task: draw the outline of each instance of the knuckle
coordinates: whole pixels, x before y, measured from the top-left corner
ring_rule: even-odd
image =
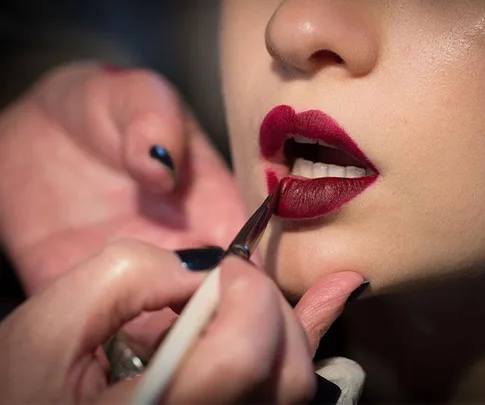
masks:
[[[131,254],[145,248],[146,244],[136,239],[128,238],[122,238],[116,240],[112,242],[106,247],[104,251],[108,253],[115,254],[127,254],[127,253]]]
[[[146,248],[146,245],[142,242],[132,239],[121,239],[111,243],[101,253],[102,260],[107,262],[106,269],[113,275],[123,276],[133,272],[138,269],[140,263],[143,259],[143,252]]]
[[[149,111],[141,111],[136,113],[132,118],[126,125],[126,133],[130,135],[127,136],[127,143],[134,145],[140,142],[140,137],[147,132],[150,128],[160,128],[163,122],[161,117],[158,111]],[[125,153],[129,153],[131,148],[126,148]]]

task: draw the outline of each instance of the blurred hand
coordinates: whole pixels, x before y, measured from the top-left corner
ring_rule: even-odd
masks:
[[[114,244],[58,279],[48,288],[31,298],[0,325],[0,388],[2,404],[78,403],[123,404],[129,402],[140,379],[120,382],[109,387],[106,380],[106,362],[99,347],[126,322],[145,311],[156,311],[168,307],[177,310],[183,306],[203,280],[204,274],[190,272],[183,268],[175,254],[140,242],[122,241]],[[162,403],[300,403],[312,397],[316,384],[312,361],[315,343],[340,313],[349,295],[363,280],[357,273],[347,272],[327,275],[305,295],[295,311],[289,306],[274,283],[260,270],[237,258],[228,258],[222,264],[220,305],[216,316],[177,373]]]
[[[77,63],[58,69],[45,76],[33,89],[0,115],[0,230],[2,239],[29,293],[37,291],[59,275],[113,240],[128,236],[168,248],[183,248],[208,244],[226,246],[244,220],[242,206],[235,183],[223,162],[204,136],[193,117],[170,84],[160,76],[146,70],[119,70],[87,63]],[[175,176],[164,166],[149,156],[149,150],[155,144],[169,150],[175,169]]]

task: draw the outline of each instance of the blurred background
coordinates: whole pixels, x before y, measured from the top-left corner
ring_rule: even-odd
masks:
[[[202,125],[228,160],[228,149],[219,83],[217,38],[219,0],[6,0],[0,0],[0,108],[4,106],[19,95],[47,70],[64,63],[80,59],[93,59],[120,66],[132,65],[148,67],[161,73],[174,83],[195,111]],[[0,318],[16,304],[21,296],[21,291],[5,259],[0,257]]]

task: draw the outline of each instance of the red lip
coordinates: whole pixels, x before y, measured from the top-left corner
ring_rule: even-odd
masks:
[[[279,217],[292,220],[317,218],[339,208],[362,193],[378,178],[378,171],[373,164],[350,137],[331,117],[320,111],[314,110],[298,113],[290,106],[278,106],[269,112],[263,121],[260,132],[260,142],[261,154],[266,164],[266,169],[268,188],[270,192],[274,192],[279,182],[279,202],[276,213]],[[285,161],[283,146],[291,134],[299,134],[311,140],[323,142],[348,154],[367,168],[373,170],[376,174],[358,178],[346,178],[328,177],[309,179],[290,175],[290,169]]]

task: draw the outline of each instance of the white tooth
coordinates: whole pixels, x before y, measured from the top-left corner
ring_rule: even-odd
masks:
[[[346,166],[346,177],[349,178],[358,178],[365,177],[366,175],[366,171],[365,169],[352,166],[348,166],[347,168]]]
[[[296,134],[291,137],[293,138],[295,142],[303,144],[315,144],[316,142],[309,139],[301,135],[297,134]]]
[[[304,164],[303,159],[296,159],[293,165],[293,167],[291,173],[298,176],[303,172],[303,166]]]
[[[328,164],[318,162],[313,164],[313,178],[321,178],[328,177]]]
[[[320,140],[319,139],[316,143],[321,146],[333,149],[339,149],[326,143]]]
[[[310,161],[303,159],[300,158],[295,161],[292,171],[292,174],[298,176],[304,177],[311,178],[312,174],[312,169],[313,163]]]
[[[342,166],[332,165],[328,165],[328,177],[332,177],[345,178],[346,176],[346,168]]]
[[[334,146],[332,146],[328,144],[321,140],[314,139],[310,139],[302,135],[298,134],[289,134],[288,137],[289,138],[293,139],[296,143],[305,144],[319,145],[325,147],[326,147],[334,149],[339,149]]]
[[[312,178],[313,170],[313,162],[303,159],[304,164],[303,167],[303,172],[302,176],[308,178]]]

